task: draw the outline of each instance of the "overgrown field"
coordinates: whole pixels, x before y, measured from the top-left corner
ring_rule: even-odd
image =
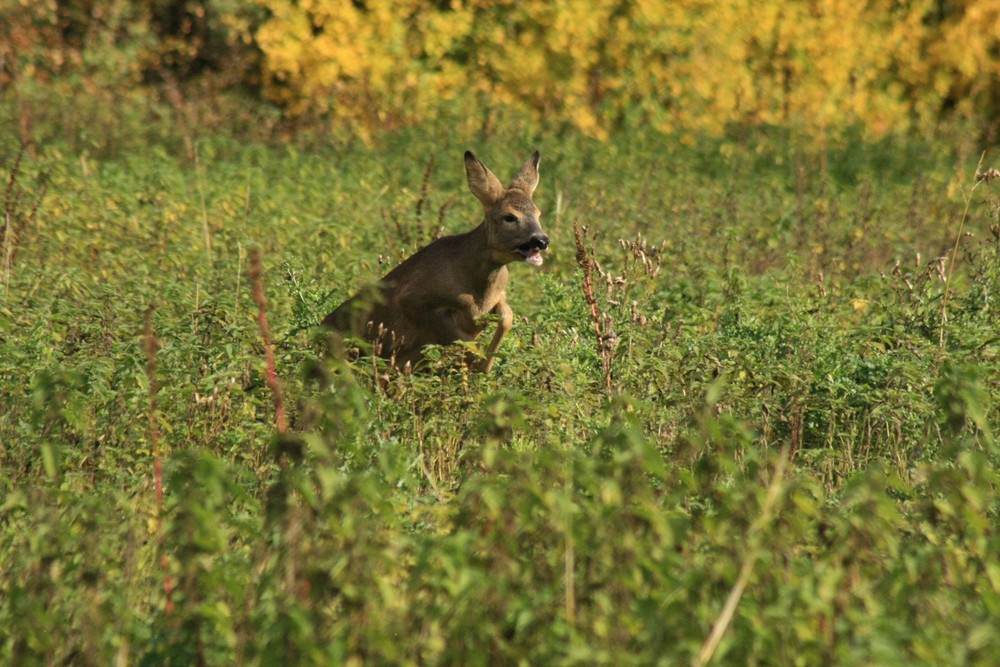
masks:
[[[425,128],[391,135],[375,146],[275,147],[219,139],[197,142],[193,161],[185,151],[151,145],[98,157],[53,143],[23,156],[10,138],[0,142],[3,271],[0,295],[0,664],[80,664],[743,665],[997,665],[1000,661],[1000,513],[996,405],[1000,390],[999,181],[976,181],[978,154],[896,138],[877,145],[846,139],[822,156],[777,131],[684,146],[662,135],[638,133],[606,142],[510,131],[484,142]],[[366,359],[322,361],[315,324],[343,299],[440,232],[465,231],[482,213],[466,186],[461,156],[468,147],[504,179],[537,147],[543,155],[537,201],[552,244],[542,269],[513,265],[509,299],[517,318],[491,374],[468,374],[457,361],[465,351],[441,348],[427,372],[402,376]],[[272,346],[265,346],[248,266],[258,251]],[[289,430],[279,436],[275,394],[266,377],[267,348],[272,348]]]

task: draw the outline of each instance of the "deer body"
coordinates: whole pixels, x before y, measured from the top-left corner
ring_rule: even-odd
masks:
[[[398,366],[414,365],[422,359],[422,348],[429,344],[445,345],[457,341],[474,341],[486,329],[486,315],[498,316],[497,328],[488,348],[481,370],[488,371],[503,338],[512,325],[514,315],[507,303],[505,290],[509,279],[507,264],[518,260],[539,266],[542,262],[541,251],[548,247],[548,238],[541,230],[538,210],[530,198],[538,182],[538,152],[522,166],[509,188],[503,188],[498,179],[470,152],[465,153],[465,163],[470,188],[484,206],[484,218],[478,227],[468,232],[439,239],[421,249],[387,274],[380,282],[377,293],[362,291],[334,310],[323,322],[324,326],[364,337],[374,344],[376,353],[394,359]]]

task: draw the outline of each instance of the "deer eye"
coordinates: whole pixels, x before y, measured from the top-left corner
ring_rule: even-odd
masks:
[[[514,215],[510,214],[508,214],[502,217],[505,222],[511,223],[515,223],[518,222],[518,218]]]

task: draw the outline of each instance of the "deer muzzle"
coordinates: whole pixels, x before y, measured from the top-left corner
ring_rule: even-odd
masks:
[[[541,252],[548,248],[549,242],[548,236],[544,234],[535,234],[528,242],[517,247],[517,253],[524,257],[525,261],[533,265],[538,266],[543,263]]]

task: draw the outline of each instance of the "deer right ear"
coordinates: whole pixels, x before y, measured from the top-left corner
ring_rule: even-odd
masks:
[[[538,184],[539,180],[538,168],[540,160],[540,153],[536,150],[533,155],[523,164],[510,186],[511,189],[518,189],[527,193],[530,197],[534,192]]]
[[[471,191],[480,201],[486,211],[491,210],[503,193],[503,186],[497,177],[470,151],[466,151],[464,156],[468,182]]]

